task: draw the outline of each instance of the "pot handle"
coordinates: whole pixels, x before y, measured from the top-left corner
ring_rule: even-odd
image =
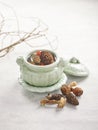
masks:
[[[23,65],[24,61],[23,57],[21,56],[20,56],[16,59],[16,63],[20,66]]]
[[[57,66],[64,69],[65,65],[65,61],[62,59],[64,58],[60,58],[60,60]]]

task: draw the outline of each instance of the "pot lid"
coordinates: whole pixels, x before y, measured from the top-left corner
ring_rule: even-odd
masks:
[[[88,76],[89,74],[89,72],[85,65],[80,62],[77,58],[73,57],[70,59],[65,61],[65,65],[64,72],[67,74],[75,76],[79,76],[83,77],[84,76]]]

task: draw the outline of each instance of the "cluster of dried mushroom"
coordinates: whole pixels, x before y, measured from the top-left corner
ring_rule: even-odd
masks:
[[[50,104],[48,105],[53,104],[57,104],[58,109],[59,108],[63,108],[65,106],[66,102],[70,103],[74,105],[79,105],[79,102],[76,96],[81,96],[83,94],[83,90],[81,88],[77,87],[77,83],[76,82],[72,82],[68,85],[65,84],[61,86],[61,90],[62,94],[49,94],[45,97],[47,98],[45,98],[40,101],[41,105]]]
[[[54,62],[55,62],[55,58],[54,54],[50,53],[52,52],[46,51],[39,51],[41,50],[37,51],[31,55],[28,59],[28,62],[32,63],[30,64],[39,65],[48,65]]]

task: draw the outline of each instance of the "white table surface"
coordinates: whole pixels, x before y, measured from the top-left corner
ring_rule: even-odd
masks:
[[[54,107],[48,106],[50,107],[44,107],[40,106],[40,101],[46,94],[32,93],[23,89],[23,88],[18,82],[18,78],[20,73],[19,71],[19,67],[16,63],[16,59],[19,55],[23,55],[28,51],[27,46],[19,46],[12,52],[5,57],[0,59],[0,130],[50,130],[48,129],[55,130],[98,130],[98,68],[98,10],[98,0],[53,0],[55,1],[49,0],[50,1],[44,0],[36,0],[36,2],[33,0],[3,0],[2,1],[12,6],[17,13],[17,15],[38,17],[44,21],[49,27],[49,31],[58,36],[59,40],[59,46],[57,50],[58,54],[66,59],[66,58],[70,58],[73,56],[77,57],[87,66],[90,71],[89,77],[85,78],[80,78],[72,77],[68,76],[68,82],[73,81],[77,81],[79,86],[84,90],[84,94],[79,99],[80,104],[76,107],[68,104],[61,110],[57,110],[55,106]],[[59,90],[55,92],[56,94]]]

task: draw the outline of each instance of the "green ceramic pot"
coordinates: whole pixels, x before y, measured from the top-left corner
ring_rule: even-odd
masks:
[[[48,65],[43,66],[37,65],[33,65],[27,61],[28,57],[35,52],[39,50],[34,50],[36,51],[31,52],[27,55],[24,57],[18,57],[16,61],[17,63],[20,67],[21,76],[24,81],[29,84],[35,86],[39,87],[43,87],[50,86],[56,83],[60,80],[63,73],[65,64],[63,59],[58,56],[55,52],[48,50],[46,51],[49,51],[55,55],[56,59],[57,60],[53,63]]]

